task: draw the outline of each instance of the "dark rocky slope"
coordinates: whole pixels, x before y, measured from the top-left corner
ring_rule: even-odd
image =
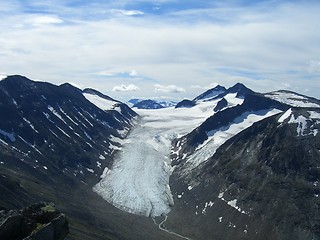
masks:
[[[171,177],[171,186],[175,196],[175,204],[167,222],[169,228],[186,235],[193,239],[266,239],[270,240],[309,239],[320,239],[320,190],[319,186],[320,174],[320,136],[318,132],[320,128],[320,109],[297,108],[292,110],[291,114],[279,121],[282,114],[276,115],[256,123],[252,126],[229,140],[219,148],[214,155],[187,175],[181,175],[178,166]],[[179,225],[175,224],[179,218],[183,222]]]

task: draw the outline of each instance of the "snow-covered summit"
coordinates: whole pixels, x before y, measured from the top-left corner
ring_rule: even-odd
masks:
[[[320,106],[320,101],[317,99],[302,95],[291,91],[283,90],[279,90],[279,91],[272,92],[264,94],[264,96],[286,104],[295,107],[314,107],[319,108]]]

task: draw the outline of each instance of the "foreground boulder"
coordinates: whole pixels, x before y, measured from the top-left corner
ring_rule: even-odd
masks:
[[[68,234],[69,230],[68,226],[68,222],[64,214],[57,211],[52,203],[38,203],[26,208],[19,210],[0,210],[0,239],[7,240],[38,240],[42,239],[51,240],[63,240]]]

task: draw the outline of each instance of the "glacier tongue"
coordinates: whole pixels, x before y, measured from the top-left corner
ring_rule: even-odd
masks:
[[[211,107],[208,111],[204,111],[201,104],[200,108],[188,109],[179,109],[169,108],[157,110],[137,110],[142,119],[140,123],[132,132],[123,144],[122,149],[115,158],[112,169],[105,169],[101,181],[92,189],[107,201],[119,209],[136,214],[153,217],[167,214],[170,210],[173,201],[169,185],[169,178],[172,170],[169,157],[170,153],[171,141],[179,135],[187,133],[202,122],[213,113]]]
[[[173,202],[169,186],[170,169],[167,156],[169,150],[159,138],[155,138],[160,129],[155,130],[141,126],[134,129],[130,136],[124,145],[122,150],[117,157],[113,166],[99,183],[94,188],[95,191],[110,203],[122,210],[140,215],[151,216],[159,216],[168,213]]]

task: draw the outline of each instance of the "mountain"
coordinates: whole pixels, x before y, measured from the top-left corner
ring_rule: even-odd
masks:
[[[319,188],[318,184],[320,173],[318,165],[320,142],[320,137],[318,133],[320,126],[320,108],[289,108],[286,112],[277,114],[256,123],[234,136],[221,145],[213,155],[209,156],[203,163],[187,173],[182,171],[181,166],[177,166],[171,178],[171,187],[175,197],[174,210],[170,213],[173,217],[166,222],[166,226],[191,238],[202,239],[235,239],[235,235],[239,239],[320,239],[319,222],[320,217],[319,208]],[[181,225],[173,224],[178,219],[184,219]],[[181,162],[180,165],[186,164]]]
[[[161,105],[161,106],[165,108],[170,107],[176,106],[177,102],[169,99],[164,99],[160,98],[162,99],[154,99],[150,101],[155,101],[153,102],[157,103],[156,106],[160,107],[157,104]],[[135,99],[130,99],[128,102],[129,105],[132,106],[133,106],[139,103],[140,102],[145,101],[145,99],[141,99],[133,98]],[[146,106],[149,107],[148,103]],[[142,104],[141,106],[143,107]]]
[[[220,87],[221,92],[207,91],[192,100],[185,100],[179,103],[176,108],[157,108],[154,101],[142,103],[142,108],[135,108],[139,115],[126,105],[93,89],[81,90],[69,84],[55,85],[43,82],[35,82],[21,76],[10,76],[0,81],[0,195],[0,209],[19,209],[42,201],[55,203],[58,210],[66,214],[69,224],[70,233],[67,238],[72,240],[125,239],[200,239],[288,240],[293,239],[303,240],[320,239],[319,189],[320,173],[319,169],[320,147],[320,100],[296,93],[282,90],[263,94],[254,91],[239,83],[227,89]]]
[[[193,130],[181,137],[174,139],[172,143],[171,158],[174,170],[170,178],[170,184],[175,204],[174,204],[166,222],[166,228],[192,239],[320,239],[319,224],[320,214],[319,209],[320,199],[318,182],[320,177],[318,164],[320,144],[320,109],[319,100],[289,91],[280,91],[264,94],[255,93],[239,83],[210,101],[216,103],[214,114]],[[237,105],[226,107],[231,93],[236,98],[242,98],[243,102]],[[183,219],[180,225],[175,224]]]
[[[223,93],[226,91],[226,88],[222,86],[218,85],[217,86],[206,91],[193,99],[193,101],[202,101],[214,98]]]
[[[143,100],[133,105],[133,108],[144,109],[160,109],[165,107],[153,100],[147,99],[149,100]]]
[[[157,100],[157,104],[158,103],[164,107],[166,108],[168,107],[172,107],[176,105],[177,103],[176,101],[163,99],[161,100]]]
[[[217,104],[214,109],[215,112],[217,112],[228,106],[228,103],[226,99],[224,98],[222,98]]]
[[[93,104],[85,98],[90,93],[83,93],[78,89],[69,84],[64,84],[57,86],[47,83],[39,82],[35,82],[20,76],[10,76],[0,82],[0,94],[1,102],[0,113],[1,117],[0,130],[2,153],[7,152],[14,147],[13,156],[28,165],[45,173],[57,170],[63,170],[71,175],[75,174],[81,177],[80,170],[84,175],[93,173],[99,167],[93,157],[104,157],[111,156],[118,143],[114,142],[113,138],[124,138],[132,126],[131,120],[136,115],[130,108],[124,109],[118,102],[119,109],[112,109],[105,111]],[[48,163],[46,155],[50,154],[51,159]]]
[[[197,104],[195,103],[197,102],[193,101],[187,99],[185,99],[183,100],[176,105],[175,108],[190,108],[195,106]]]
[[[247,96],[242,104],[219,111],[208,118],[198,127],[186,135],[173,141],[172,153],[171,157],[173,164],[176,164],[183,160],[187,157],[195,153],[198,149],[203,148],[212,141],[214,142],[214,136],[220,132],[224,132],[234,127],[235,132],[231,132],[226,136],[223,137],[222,141],[235,135],[244,128],[251,115],[256,115],[258,119],[266,117],[272,112],[279,112],[288,109],[289,106],[270,99],[258,94],[247,95]],[[214,147],[210,145],[209,150],[210,154],[213,153]],[[194,164],[192,160],[189,164]]]
[[[208,90],[196,97],[192,100],[185,99],[180,102],[176,104],[176,108],[185,107],[192,107],[198,104],[205,102],[210,102],[214,103],[217,101],[222,101],[223,98],[224,100],[217,106],[215,103],[214,105],[216,109],[215,111],[218,111],[220,109],[230,107],[238,104],[242,104],[242,103],[246,96],[254,93],[253,91],[242,84],[238,83],[233,86],[227,89],[226,88],[219,85],[214,88]],[[210,107],[212,104],[209,103]]]
[[[139,102],[143,100],[144,99],[140,99],[134,98],[135,99],[130,99],[128,102],[128,104],[131,104],[132,106]]]

